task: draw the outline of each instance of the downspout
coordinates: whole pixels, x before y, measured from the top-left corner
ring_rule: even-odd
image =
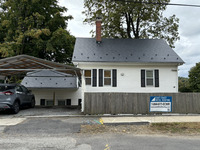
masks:
[[[53,101],[55,107],[55,101],[56,103],[55,96],[55,90],[53,93]]]

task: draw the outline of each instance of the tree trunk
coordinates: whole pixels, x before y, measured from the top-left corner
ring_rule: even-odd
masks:
[[[136,37],[136,33],[134,23],[131,15],[130,14],[131,24],[132,28],[134,37]]]
[[[131,36],[131,32],[130,19],[129,14],[125,13],[126,20],[127,26],[127,34],[128,38],[133,38]]]
[[[138,14],[138,16],[136,26],[136,33],[135,38],[138,39],[139,39],[139,29],[140,31],[139,27],[140,23],[140,18]]]

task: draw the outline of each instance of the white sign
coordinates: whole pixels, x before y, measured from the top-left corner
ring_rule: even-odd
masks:
[[[167,97],[163,96],[151,96],[150,99],[150,103],[149,108],[150,106],[150,112],[172,112],[172,97],[168,96]]]

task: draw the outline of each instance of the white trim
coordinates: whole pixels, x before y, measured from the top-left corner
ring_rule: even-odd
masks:
[[[112,86],[112,73],[112,69],[106,69],[104,70],[103,68],[103,86],[109,87]],[[105,77],[107,79],[111,79],[111,84],[109,85],[105,85],[104,82]],[[111,75],[110,77],[106,77],[104,76],[105,72],[106,71],[110,71],[110,75]]]
[[[93,83],[92,78],[93,70],[91,69],[85,69],[84,71],[84,75],[85,85],[88,86],[92,86],[92,81]],[[90,76],[91,80],[91,84],[89,85],[90,84],[86,84],[86,78],[90,79],[88,78],[90,77],[85,77],[85,71],[91,71],[91,78]]]
[[[72,63],[79,63],[79,66],[81,68],[80,66],[82,65],[86,66],[84,65],[88,66],[92,66],[96,65],[101,64],[101,66],[125,66],[123,65],[130,66],[128,65],[135,66],[158,66],[158,65],[161,66],[166,66],[173,65],[178,66],[182,65],[182,64],[174,62],[175,63],[171,62],[153,62],[155,63],[151,62],[147,63],[147,62],[142,63],[134,62],[75,62],[75,61]]]
[[[146,87],[155,87],[155,72],[154,74],[155,70],[156,69],[148,69],[146,70],[145,68],[145,83]],[[147,78],[147,71],[152,71],[153,73],[153,77],[151,78],[149,77]],[[147,85],[147,79],[151,79],[153,78],[153,85]]]

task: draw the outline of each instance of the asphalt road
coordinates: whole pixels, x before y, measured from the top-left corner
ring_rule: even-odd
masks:
[[[92,124],[97,123],[98,118],[30,118],[16,125],[10,126],[5,126],[3,131],[0,134],[0,150],[92,150],[154,150],[199,150],[200,144],[200,137],[188,137],[174,136],[170,137],[164,136],[139,135],[123,134],[108,133],[100,134],[80,134],[80,124]]]
[[[4,134],[9,135],[25,135],[34,136],[41,135],[39,136],[54,135],[59,135],[66,136],[70,134],[80,133],[80,128],[82,124],[97,124],[99,118],[91,118],[93,117],[85,118],[86,117],[80,118],[81,117],[75,118],[68,117],[64,118],[29,118],[19,124],[12,126],[8,126],[4,128]]]
[[[103,150],[106,148],[106,144],[111,150],[199,150],[200,144],[200,139],[196,138],[173,137],[158,136],[140,135],[142,136],[129,135],[113,134],[107,135],[109,134],[103,134],[105,135],[100,135],[84,137],[85,138],[79,137],[78,140],[77,139],[79,145],[80,144],[86,143],[92,147],[92,149],[97,150]]]
[[[179,137],[163,137],[141,136],[119,135],[114,134],[110,135],[105,135],[85,136],[78,137],[80,136],[69,136],[61,137],[63,136],[57,137],[52,136],[42,137],[38,136],[34,137],[20,137],[22,136],[16,137],[1,137],[0,142],[0,149],[3,150],[190,150],[199,150],[199,139],[191,139]]]

